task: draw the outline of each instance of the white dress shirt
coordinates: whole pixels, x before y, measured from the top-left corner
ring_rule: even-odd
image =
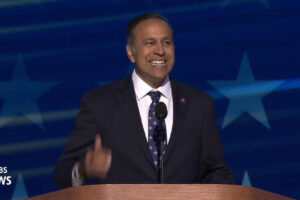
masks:
[[[161,86],[155,89],[150,86],[139,77],[134,70],[132,74],[132,79],[136,98],[139,111],[146,139],[148,140],[148,122],[149,108],[152,101],[151,97],[147,94],[151,91],[158,91],[162,94],[159,101],[165,103],[168,111],[168,115],[165,119],[167,139],[167,144],[170,138],[173,124],[173,103],[172,92],[169,77],[167,77]],[[83,184],[83,180],[79,173],[79,163],[77,162],[74,166],[72,172],[72,186],[79,186]]]
[[[148,116],[150,104],[152,103],[152,101],[151,97],[147,94],[151,91],[158,91],[162,94],[159,101],[165,103],[166,107],[167,107],[168,113],[167,117],[165,119],[167,138],[167,142],[168,144],[170,138],[173,124],[173,102],[171,86],[170,84],[169,77],[167,77],[161,86],[155,89],[150,86],[139,77],[134,70],[132,74],[132,77],[135,93],[141,119],[143,127],[147,141],[148,141]]]

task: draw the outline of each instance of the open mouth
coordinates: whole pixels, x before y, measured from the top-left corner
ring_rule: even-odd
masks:
[[[154,66],[165,65],[167,61],[165,60],[152,60],[148,62],[150,63],[150,64]]]

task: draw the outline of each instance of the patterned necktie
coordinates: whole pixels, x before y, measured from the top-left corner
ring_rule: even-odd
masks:
[[[152,103],[151,103],[149,108],[148,125],[148,143],[151,154],[156,168],[158,169],[159,163],[160,165],[158,156],[160,152],[160,145],[159,124],[159,120],[156,118],[155,113],[155,107],[156,105],[159,101],[161,94],[161,93],[157,91],[153,91],[148,93],[152,99]],[[164,154],[165,153],[167,145],[166,139],[168,139],[165,137],[163,145],[164,145],[163,150]],[[162,124],[163,134],[166,134],[166,129],[165,122],[164,120]]]

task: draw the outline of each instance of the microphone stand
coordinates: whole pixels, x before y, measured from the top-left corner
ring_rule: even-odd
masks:
[[[164,167],[163,163],[164,157],[164,143],[165,135],[163,127],[163,120],[159,120],[159,125],[160,143],[159,158],[160,162],[159,163],[158,178],[158,182],[162,184],[164,183],[164,176],[163,171],[164,173],[163,165]]]
[[[163,127],[163,122],[167,115],[168,114],[166,106],[163,102],[158,102],[158,103],[155,107],[155,115],[159,122],[159,126],[158,127],[159,130],[158,137],[160,143],[160,147],[161,148],[157,147],[159,149],[158,154],[159,158],[158,175],[158,183],[164,184],[164,168],[163,164],[164,158],[164,141],[166,137],[166,131]],[[156,145],[159,146],[159,144]]]

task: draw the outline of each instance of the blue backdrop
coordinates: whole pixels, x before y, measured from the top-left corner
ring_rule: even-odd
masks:
[[[296,198],[300,198],[300,103],[300,0],[220,0],[216,1],[174,0],[84,0],[8,0],[0,2],[0,167],[7,167],[8,172],[0,176],[12,176],[12,185],[0,185],[0,199],[14,199],[53,191],[58,189],[53,180],[53,168],[67,141],[72,128],[82,94],[91,89],[126,76],[133,68],[126,55],[125,48],[126,41],[125,30],[127,22],[135,15],[147,11],[158,12],[168,17],[175,30],[176,64],[171,74],[173,78],[210,93],[215,100],[217,122],[228,163],[233,171],[235,180],[238,184],[249,185]]]

